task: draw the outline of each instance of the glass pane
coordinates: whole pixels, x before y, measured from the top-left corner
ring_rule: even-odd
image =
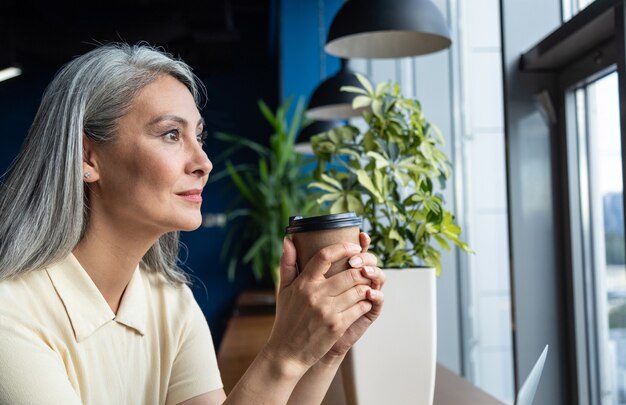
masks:
[[[462,208],[464,224],[464,237],[475,252],[462,262],[460,273],[463,300],[462,305],[464,372],[466,377],[476,385],[505,403],[512,404],[515,397],[510,278],[506,161],[506,147],[503,112],[502,50],[499,1],[478,2],[474,0],[456,2],[458,9],[449,11],[451,16],[458,16],[458,26],[465,28],[459,31],[458,48],[452,47],[457,63],[459,81],[452,86],[458,90],[459,121],[455,121],[458,136],[454,141],[459,148],[454,153],[455,178],[462,186],[463,193],[456,198]],[[420,83],[420,77],[415,77],[416,83]],[[422,63],[418,56],[416,63]]]
[[[596,0],[562,0],[563,20],[564,22],[570,19],[579,12],[595,1]]]
[[[626,287],[622,163],[617,73],[613,73],[592,83],[577,91],[577,109],[579,133],[586,134],[586,139],[578,139],[586,144],[579,149],[586,150],[587,156],[580,160],[589,162],[581,167],[581,190],[587,190],[586,197],[589,201],[580,201],[586,214],[591,242],[589,247],[590,269],[595,286],[588,286],[588,296],[595,311],[597,348],[590,348],[589,353],[594,354],[598,372],[599,392],[595,397],[600,398],[602,404],[626,404]]]

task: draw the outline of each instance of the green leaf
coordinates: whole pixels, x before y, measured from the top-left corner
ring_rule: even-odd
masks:
[[[356,159],[360,159],[361,155],[356,151],[352,149],[348,148],[340,148],[336,151],[341,155],[349,155],[353,158]]]
[[[382,203],[383,201],[382,195],[380,194],[379,190],[375,187],[367,173],[363,170],[357,170],[356,173],[359,184],[361,185],[370,192],[371,196],[375,198],[378,203]]]
[[[235,257],[234,257],[229,260],[227,268],[227,275],[230,282],[233,282],[235,279],[235,273],[236,269],[237,261]]]
[[[461,229],[458,225],[454,224],[449,224],[451,225],[447,225],[445,228],[446,231],[452,233],[456,235],[458,235],[461,233]]]
[[[331,205],[330,209],[330,213],[333,214],[342,213],[350,210],[347,208],[347,201],[346,199],[342,197],[337,200]]]
[[[270,152],[268,148],[260,144],[250,140],[246,138],[236,137],[236,136],[221,132],[217,132],[215,135],[216,138],[224,141],[234,143],[238,145],[243,147],[247,147],[262,155],[269,156]]]
[[[343,187],[341,183],[337,180],[326,174],[322,174],[321,177],[325,182],[333,186],[339,190],[343,190]]]
[[[264,244],[268,243],[269,239],[270,238],[266,235],[262,235],[259,239],[257,239],[244,256],[242,260],[245,264],[251,261],[254,256],[258,253],[263,246]]]
[[[335,129],[331,129],[330,131],[326,132],[327,137],[335,144],[337,144],[341,142],[341,134]]]
[[[349,193],[346,197],[348,211],[354,212],[360,215],[363,211],[363,205],[360,199]]]
[[[276,117],[265,102],[263,100],[259,100],[258,103],[259,109],[261,110],[262,114],[272,127],[276,127],[277,126],[277,122]]]
[[[287,135],[287,142],[283,143],[283,147],[287,148],[291,151],[292,149],[298,134],[302,126],[302,120],[304,116],[305,101],[303,97],[299,97],[296,106],[295,110],[292,117],[292,120],[288,128]],[[293,156],[291,152],[287,152],[283,154],[285,157],[289,156]]]
[[[435,225],[435,224],[428,222],[426,222],[425,225],[425,231],[429,234],[434,234],[439,232],[438,228]]]
[[[268,167],[267,163],[265,159],[260,159],[259,162],[259,174],[261,181],[266,182],[267,182],[269,178]]]
[[[376,97],[380,97],[385,93],[386,93],[388,88],[389,88],[390,83],[388,82],[381,82],[376,86],[375,95]]]
[[[368,79],[363,75],[359,73],[355,73],[356,77],[363,87],[369,94],[373,95],[374,91],[372,86]]]
[[[226,168],[232,179],[235,184],[242,195],[249,201],[254,201],[255,197],[252,194],[251,190],[241,177],[238,172],[234,169],[233,165],[228,162],[227,161]]]
[[[396,229],[391,229],[388,235],[389,238],[397,241],[399,245],[400,248],[404,248],[405,246],[405,242],[403,238],[401,236]]]
[[[367,107],[372,103],[372,99],[368,96],[358,96],[353,99],[352,104],[352,108],[355,110],[362,108]]]
[[[336,187],[333,187],[333,186],[326,183],[318,182],[314,182],[309,184],[307,187],[310,188],[315,188],[323,190],[330,193],[335,193],[338,191]],[[341,188],[338,190],[341,191]]]
[[[371,151],[375,149],[377,145],[373,132],[369,130],[364,134],[363,139],[363,145],[366,151]]]
[[[381,203],[383,199],[382,197],[385,190],[385,185],[386,181],[385,181],[387,176],[382,173],[379,171],[374,171],[374,180],[376,188],[379,192],[381,197]]]
[[[407,174],[397,169],[393,171],[393,173],[399,184],[403,186],[403,187],[407,187],[411,181],[411,177]]]
[[[364,89],[359,87],[353,86],[342,86],[340,89],[340,91],[348,92],[352,93],[356,93],[366,95],[368,95],[368,92]]]
[[[317,199],[318,204],[322,205],[323,204],[327,202],[333,202],[337,200],[338,199],[343,197],[343,193],[328,193],[330,194],[325,194]]]
[[[389,160],[388,160],[378,152],[371,151],[366,153],[366,156],[373,158],[376,162],[376,169],[380,169],[389,166],[390,164]]]
[[[427,223],[423,222],[419,224],[417,231],[417,235],[416,239],[418,240],[422,240],[423,239],[426,232],[426,224]]]
[[[424,156],[424,157],[427,161],[431,162],[433,161],[433,157],[431,149],[430,144],[426,142],[423,142],[420,146],[420,151]]]
[[[378,99],[373,99],[371,100],[372,112],[378,117],[382,117],[383,115],[382,107],[383,103],[382,100]],[[363,96],[358,96],[361,97]]]
[[[446,240],[439,235],[433,235],[434,237],[440,245],[443,248],[447,251],[449,251],[451,250],[450,246],[446,241]]]

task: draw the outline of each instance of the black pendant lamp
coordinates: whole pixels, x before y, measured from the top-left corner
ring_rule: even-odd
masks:
[[[308,125],[303,128],[298,136],[296,144],[294,146],[295,151],[302,154],[311,154],[313,153],[310,141],[313,136],[330,130],[343,124],[343,122],[338,120],[332,121],[313,121]]]
[[[307,117],[314,120],[344,120],[353,117],[360,116],[363,109],[352,110],[352,100],[358,95],[350,92],[341,91],[341,86],[351,86],[363,88],[352,70],[348,66],[346,59],[341,59],[341,68],[336,74],[328,78],[318,85],[311,97],[308,108],[306,112]]]
[[[3,48],[3,52],[0,52],[0,82],[13,78],[22,74],[22,70],[16,60],[16,52],[15,48],[12,43],[11,39],[13,38],[9,37],[7,46]]]
[[[340,9],[332,22],[325,47],[326,53],[345,58],[394,58],[423,55],[448,48],[451,43],[449,30],[441,11],[429,0],[347,0]]]

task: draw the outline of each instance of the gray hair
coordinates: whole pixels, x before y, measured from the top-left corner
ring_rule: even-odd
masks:
[[[139,91],[162,75],[170,75],[186,85],[198,106],[204,87],[185,63],[147,45],[109,44],[95,49],[71,61],[60,70],[45,91],[41,104],[23,145],[7,176],[0,192],[0,280],[14,277],[32,270],[40,269],[62,259],[71,252],[83,236],[87,225],[89,204],[83,181],[83,134],[100,143],[111,142],[116,137],[118,121],[128,111],[135,96]],[[174,284],[189,283],[188,277],[177,265],[179,242],[178,231],[162,235],[144,256],[142,262],[149,270],[162,273],[168,281]]]

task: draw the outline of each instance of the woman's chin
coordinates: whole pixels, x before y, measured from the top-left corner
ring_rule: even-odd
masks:
[[[178,231],[193,231],[199,228],[202,224],[202,216],[200,215],[199,214],[198,218],[193,218],[195,219],[179,223]]]

